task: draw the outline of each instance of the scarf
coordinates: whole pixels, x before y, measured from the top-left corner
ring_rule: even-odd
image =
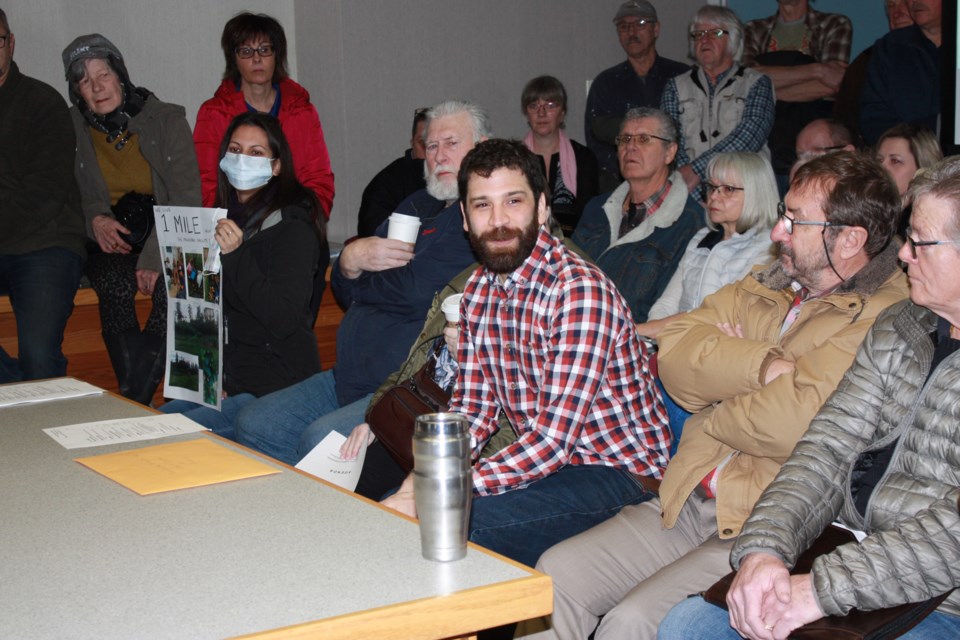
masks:
[[[559,165],[560,173],[563,179],[563,183],[575,198],[577,194],[577,166],[573,148],[570,140],[562,130],[558,130],[559,140]],[[534,139],[532,131],[529,130],[523,141],[524,145],[530,150],[536,153],[534,145]],[[546,170],[549,171],[549,162]]]
[[[148,98],[152,94],[148,89],[132,87],[129,81],[124,82],[121,78],[123,88],[124,100],[119,108],[108,114],[102,115],[96,114],[90,110],[83,99],[77,100],[77,107],[83,117],[94,129],[107,134],[107,142],[114,143],[117,151],[121,151],[129,139],[131,134],[128,129],[129,120],[139,114]]]

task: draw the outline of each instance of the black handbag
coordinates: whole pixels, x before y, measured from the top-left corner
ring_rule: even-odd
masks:
[[[130,234],[119,234],[122,239],[133,248],[133,251],[138,253],[142,251],[144,245],[154,228],[155,220],[153,208],[156,203],[153,195],[143,194],[131,191],[123,195],[112,208],[113,215],[117,221],[129,230]]]
[[[886,640],[896,638],[907,632],[935,610],[949,596],[949,592],[919,603],[910,603],[888,608],[870,611],[851,610],[846,616],[827,616],[798,628],[791,633],[790,638],[801,640]],[[857,540],[850,531],[831,525],[815,541],[799,558],[790,575],[809,573],[816,558],[832,551],[842,545]],[[737,572],[732,572],[722,578],[702,594],[705,601],[727,610],[726,596]]]

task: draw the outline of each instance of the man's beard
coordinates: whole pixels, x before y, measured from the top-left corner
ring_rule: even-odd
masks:
[[[445,201],[450,201],[458,199],[459,195],[458,186],[456,180],[445,181],[440,179],[437,175],[440,171],[449,172],[456,176],[456,169],[448,165],[439,165],[435,167],[432,174],[425,163],[424,168],[424,176],[426,183],[426,189],[429,194],[438,200]]]
[[[793,250],[782,243],[778,243],[780,262],[786,274],[808,289],[818,291],[822,289],[821,283],[827,270],[830,266],[825,252],[832,249],[834,243],[828,241],[825,246],[821,245],[821,251],[816,252],[812,255],[806,255],[798,259]],[[784,258],[789,258],[789,265],[785,262]]]
[[[519,268],[530,255],[536,243],[539,229],[537,218],[535,212],[530,223],[525,229],[504,227],[488,231],[481,235],[477,235],[471,230],[469,234],[470,243],[481,264],[491,271],[498,274],[504,274],[512,272]],[[517,237],[518,242],[515,248],[503,250],[493,250],[488,247],[487,243],[491,241],[498,241],[509,240]]]

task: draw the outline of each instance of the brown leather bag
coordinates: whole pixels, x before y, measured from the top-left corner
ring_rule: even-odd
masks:
[[[387,390],[368,411],[367,421],[373,433],[403,470],[408,473],[413,469],[413,459],[412,444],[415,420],[420,415],[445,411],[451,397],[434,382],[433,376],[438,349],[417,372],[409,378]]]
[[[949,592],[923,602],[906,604],[879,610],[868,611],[852,610],[845,616],[827,616],[803,626],[793,631],[789,638],[801,640],[884,640],[896,638],[907,632],[934,610],[949,596]],[[830,525],[798,559],[791,575],[810,573],[815,558],[832,551],[841,545],[857,540],[850,531]],[[737,572],[731,572],[717,582],[701,595],[706,601],[727,610],[726,595]]]

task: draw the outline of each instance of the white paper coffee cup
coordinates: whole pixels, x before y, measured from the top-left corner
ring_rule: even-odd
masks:
[[[462,296],[462,294],[455,294],[445,298],[441,306],[441,309],[448,323],[459,323],[459,313]]]
[[[389,218],[387,239],[396,239],[411,244],[415,244],[421,222],[419,218],[397,213],[393,213]]]

